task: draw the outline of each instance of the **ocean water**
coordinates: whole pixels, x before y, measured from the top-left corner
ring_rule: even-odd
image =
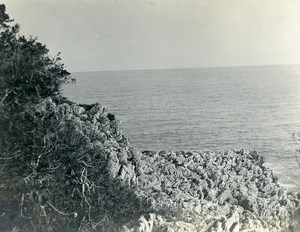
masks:
[[[130,143],[135,147],[142,150],[181,150],[185,149],[194,150],[213,150],[220,151],[237,148],[255,150],[266,158],[267,164],[279,178],[280,182],[288,188],[300,191],[300,167],[297,162],[300,158],[300,154],[296,153],[297,146],[291,134],[300,132],[300,66],[254,66],[246,67],[208,68],[156,70],[95,72],[72,73],[78,82],[74,85],[63,86],[63,93],[71,100],[81,103],[92,103],[99,102],[113,112],[122,123],[123,132],[129,137]]]

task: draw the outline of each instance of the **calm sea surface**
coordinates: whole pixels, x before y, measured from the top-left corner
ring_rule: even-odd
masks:
[[[184,149],[195,150],[225,150],[234,148],[255,150],[266,157],[268,167],[272,168],[285,186],[293,189],[300,190],[300,168],[297,162],[297,147],[292,137],[293,132],[300,132],[300,66],[260,66],[258,67],[242,67],[158,70],[128,71],[98,72],[72,73],[77,80],[77,84],[64,86],[63,93],[71,100],[81,103],[90,103],[99,102],[104,105],[121,120],[123,131],[127,134],[132,145],[141,150],[180,150]]]

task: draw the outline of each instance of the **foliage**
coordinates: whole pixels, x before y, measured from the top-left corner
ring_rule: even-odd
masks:
[[[0,55],[1,59],[0,66],[0,177],[2,186],[0,186],[0,214],[5,213],[18,222],[22,231],[75,231],[79,230],[83,231],[104,228],[112,231],[117,228],[116,219],[123,220],[139,215],[140,211],[135,213],[130,212],[133,208],[143,210],[142,204],[130,190],[130,184],[136,179],[137,165],[137,153],[129,148],[127,139],[121,132],[113,114],[108,114],[104,108],[98,104],[80,106],[69,101],[60,95],[59,91],[62,83],[73,81],[61,62],[59,56],[52,58],[48,55],[48,49],[35,38],[28,38],[19,35],[19,25],[11,25],[11,21],[5,11],[5,6],[0,4]]]
[[[35,103],[48,96],[52,96],[58,93],[61,82],[67,82],[71,80],[70,74],[64,69],[64,65],[60,61],[60,57],[50,58],[48,54],[48,49],[35,38],[27,38],[18,34],[19,30],[19,25],[9,25],[12,21],[6,13],[5,4],[0,5],[0,115],[0,131],[2,132],[1,141],[1,155],[6,158],[8,152],[14,155],[18,153],[20,149],[18,145],[26,145],[33,137],[30,135],[32,126],[30,121],[26,121],[24,117],[24,108],[27,103]]]
[[[28,38],[19,35],[19,24],[11,25],[12,21],[6,13],[6,6],[0,3],[0,116],[0,176],[1,180],[0,191],[0,204],[1,212],[8,210],[16,211],[18,207],[18,202],[26,192],[26,186],[23,178],[30,173],[34,172],[31,162],[35,158],[34,153],[36,148],[35,144],[40,142],[38,138],[39,134],[35,134],[34,127],[36,124],[26,111],[29,106],[38,103],[43,99],[50,96],[58,95],[61,84],[72,81],[70,73],[65,70],[63,65],[59,56],[52,58],[48,55],[48,49],[35,38]],[[16,215],[16,212],[11,213]]]
[[[22,143],[23,149],[11,162],[6,162],[9,166],[5,173],[16,177],[11,182],[15,188],[14,195],[20,200],[20,215],[33,221],[36,229],[48,230],[48,226],[56,231],[61,227],[63,231],[87,227],[90,231],[95,225],[100,226],[106,223],[105,218],[118,218],[125,211],[120,209],[132,209],[128,206],[128,202],[139,202],[128,199],[135,197],[126,187],[120,184],[118,180],[113,181],[111,170],[120,170],[118,158],[122,153],[125,159],[130,152],[126,152],[127,144],[126,138],[119,133],[117,122],[108,120],[106,111],[101,106],[97,105],[88,110],[70,102],[59,96],[57,97],[49,97],[36,104],[27,105],[25,112],[27,120],[31,122],[32,135],[28,141],[27,151]],[[121,191],[121,196],[112,194]],[[86,120],[86,116],[94,121]]]
[[[37,101],[38,99],[57,94],[61,83],[70,80],[70,74],[64,69],[64,65],[60,61],[60,57],[50,58],[46,46],[38,42],[36,38],[21,36],[18,35],[19,29],[19,25],[9,26],[10,20],[8,15],[5,12],[5,6],[1,4],[0,11],[0,25],[1,29],[0,52],[1,61],[0,66],[0,97],[4,106],[12,105],[19,106],[29,101]]]

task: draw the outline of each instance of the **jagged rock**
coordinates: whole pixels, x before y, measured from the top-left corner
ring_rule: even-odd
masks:
[[[169,202],[167,208],[177,207],[183,203],[187,206],[180,208],[182,216],[177,219],[196,217],[193,225],[198,225],[196,221],[207,216],[216,214],[216,218],[211,217],[212,222],[218,222],[217,216],[225,215],[226,220],[222,222],[222,230],[233,231],[243,231],[240,223],[248,218],[247,214],[237,214],[238,210],[227,214],[223,214],[222,205],[226,206],[227,204],[238,205],[242,209],[253,213],[254,217],[250,221],[254,223],[256,228],[262,229],[267,231],[271,228],[274,229],[278,227],[276,223],[279,216],[281,221],[288,221],[289,219],[287,212],[295,208],[291,203],[289,207],[283,207],[281,212],[278,207],[274,214],[274,208],[279,203],[279,199],[273,198],[271,201],[270,196],[282,189],[278,184],[276,178],[273,178],[272,172],[263,166],[262,159],[254,152],[243,151],[230,151],[224,154],[212,152],[170,152],[166,151],[154,152],[145,152],[145,156],[141,161],[142,175],[138,177],[143,194],[150,198],[154,190],[155,194],[155,209],[159,212],[166,208],[165,202]],[[200,211],[196,212],[192,210],[194,202],[199,205],[208,206],[208,202],[215,202],[214,208],[208,207],[202,207]],[[287,199],[293,199],[291,202],[296,200],[294,195],[290,195]],[[271,209],[270,206],[275,200],[276,204]],[[264,183],[261,185],[256,184],[260,181]],[[212,227],[212,230],[220,230],[220,229]],[[282,230],[288,231],[286,227]]]
[[[224,228],[226,232],[238,232],[240,227],[239,222],[239,215],[237,211],[236,211],[231,214],[233,215],[231,215],[225,220],[224,224]]]
[[[99,104],[97,104],[99,103],[95,104],[92,108],[88,110],[88,112],[90,115],[94,115],[99,112],[102,112],[103,111],[103,107]]]
[[[77,215],[76,219],[90,231],[96,230],[100,228],[104,231],[141,231],[145,232],[172,231],[227,231],[231,232],[262,231],[288,231],[292,229],[296,232],[300,219],[300,196],[282,188],[270,170],[264,166],[264,159],[256,153],[243,150],[236,150],[224,152],[202,151],[149,151],[141,152],[132,148],[119,127],[119,121],[112,117],[100,104],[88,105],[79,105],[60,98],[48,98],[34,106],[25,107],[26,113],[32,117],[42,141],[40,148],[35,148],[36,153],[31,156],[34,173],[26,179],[27,183],[37,183],[34,187],[27,188],[35,191],[25,196],[39,194],[38,200],[44,198],[42,208],[39,202],[25,198],[31,204],[37,204],[36,210],[42,216],[44,208],[51,213],[53,223],[57,223],[58,210],[65,210],[64,215]],[[108,214],[114,225],[101,223]],[[44,153],[46,149],[51,156],[39,156],[39,152]],[[39,189],[39,183],[46,183],[47,192],[45,186]],[[69,223],[69,221],[60,216],[61,222]],[[40,169],[42,163],[47,169]],[[45,173],[44,170],[56,170]],[[56,205],[50,206],[54,201]],[[52,208],[57,207],[57,211]]]
[[[197,232],[197,228],[192,224],[181,221],[170,222],[159,215],[151,214],[149,214],[147,218],[143,215],[139,218],[139,221],[138,226],[132,227],[134,228],[129,228],[125,225],[121,231],[122,232],[130,232],[128,231],[137,232]]]

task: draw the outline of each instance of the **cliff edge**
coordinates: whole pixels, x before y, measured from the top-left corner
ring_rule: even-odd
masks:
[[[199,151],[147,151],[141,152],[131,147],[127,138],[119,127],[119,121],[100,104],[88,105],[75,104],[59,95],[55,97],[49,97],[34,105],[30,103],[24,107],[23,119],[30,123],[34,132],[34,151],[31,155],[30,165],[22,163],[22,155],[14,158],[23,174],[18,180],[18,188],[12,193],[21,203],[19,209],[22,214],[17,216],[16,223],[22,216],[35,223],[25,229],[48,230],[50,225],[56,231],[160,231],[298,231],[300,210],[300,194],[293,193],[281,187],[270,169],[264,167],[264,159],[254,151],[235,150],[222,153],[210,151],[203,152]]]

